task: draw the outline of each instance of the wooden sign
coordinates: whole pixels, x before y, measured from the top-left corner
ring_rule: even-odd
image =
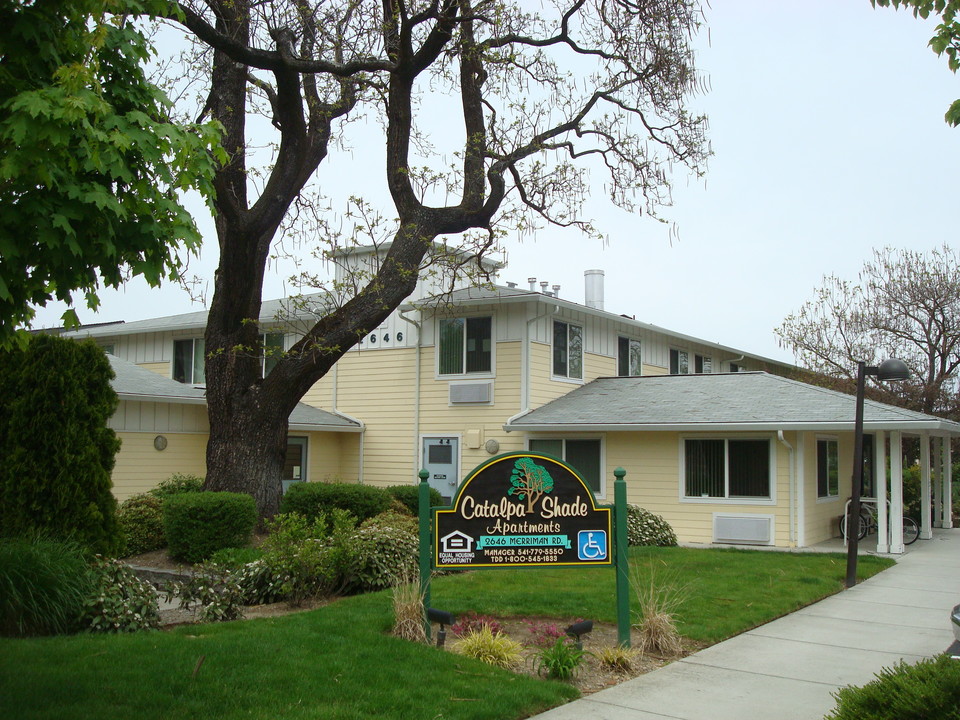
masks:
[[[433,563],[436,568],[491,567],[541,567],[549,565],[612,565],[611,508],[598,508],[592,491],[572,467],[552,456],[530,452],[501,455],[477,467],[461,484],[451,509],[435,509]]]

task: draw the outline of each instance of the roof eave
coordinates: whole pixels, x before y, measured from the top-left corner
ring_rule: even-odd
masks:
[[[853,432],[853,422],[783,422],[746,422],[742,423],[700,422],[695,423],[637,424],[539,423],[503,424],[504,431],[583,433],[614,432],[766,432],[791,431]],[[929,420],[905,422],[864,422],[864,432],[897,431],[908,433],[928,432],[949,435],[960,435],[960,427],[948,421]]]

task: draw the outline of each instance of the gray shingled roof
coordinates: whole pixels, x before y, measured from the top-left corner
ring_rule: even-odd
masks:
[[[853,430],[855,414],[855,397],[762,372],[740,373],[599,378],[504,425],[504,430],[550,431],[699,430]],[[867,400],[864,409],[864,428],[874,430],[928,431],[960,435],[960,423]]]
[[[206,327],[208,311],[204,310],[196,312],[129,322],[103,323],[82,327],[78,330],[62,333],[66,337],[76,338],[93,337],[105,337],[143,333],[185,330],[201,330]],[[285,298],[266,301],[262,304],[259,320],[260,324],[289,321],[294,318],[304,318],[311,317],[324,310],[326,295],[321,292],[294,298]]]
[[[465,288],[447,294],[434,296],[415,303],[405,303],[400,309],[406,311],[423,308],[466,307],[473,305],[502,304],[533,301],[552,306],[561,306],[576,312],[580,312],[618,322],[624,325],[664,335],[680,341],[704,346],[735,355],[742,355],[748,358],[779,367],[788,368],[792,367],[790,363],[766,357],[704,339],[688,335],[646,322],[636,320],[632,317],[590,307],[564,299],[525,289],[495,285]]]
[[[107,355],[116,376],[112,384],[120,399],[151,402],[167,402],[185,404],[206,404],[205,389],[175,381],[121,359]],[[291,429],[322,431],[336,431],[354,432],[362,430],[362,424],[355,420],[298,402],[289,419]]]

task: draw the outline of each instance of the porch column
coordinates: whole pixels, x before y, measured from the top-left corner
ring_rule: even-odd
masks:
[[[891,483],[890,530],[890,541],[889,552],[893,554],[900,554],[904,553],[902,516],[903,514],[902,479],[902,433],[898,431],[890,431],[890,479]]]
[[[931,462],[930,443],[931,439],[928,433],[924,432],[920,436],[920,471],[921,475],[920,504],[921,521],[920,526],[920,539],[932,539],[931,514],[931,477],[930,468]]]
[[[943,455],[942,492],[943,496],[942,505],[942,527],[948,529],[953,528],[952,515],[952,451],[950,438],[948,437],[943,440]]]
[[[874,451],[875,487],[877,502],[878,516],[877,553],[889,553],[889,528],[886,498],[887,494],[886,459],[885,447],[886,443],[885,432],[877,431],[874,437]]]
[[[933,527],[939,528],[942,527],[942,515],[943,485],[942,481],[943,475],[943,448],[944,438],[936,436],[933,440],[933,454],[932,465],[933,475],[932,479],[933,485]]]

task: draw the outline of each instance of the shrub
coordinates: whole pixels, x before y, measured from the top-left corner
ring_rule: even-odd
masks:
[[[627,522],[628,542],[629,546],[676,546],[678,542],[676,535],[671,526],[662,517],[633,504],[627,504]]]
[[[484,626],[477,630],[468,633],[452,646],[456,652],[492,665],[508,669],[513,669],[519,666],[523,659],[523,646],[506,635],[492,633],[488,626]]]
[[[204,479],[193,474],[175,473],[167,479],[159,483],[158,486],[148,491],[150,495],[162,499],[169,496],[181,494],[189,492],[202,492]]]
[[[82,547],[76,543],[53,540],[39,535],[34,535],[28,538],[0,538],[0,635],[17,637],[66,633],[75,631],[79,626],[85,600],[93,594],[93,586]]]
[[[283,579],[275,576],[271,569],[262,558],[249,563],[237,570],[233,571],[232,576],[239,587],[244,605],[256,605],[275,602],[283,598]]]
[[[197,566],[193,575],[188,581],[171,583],[167,590],[166,598],[169,603],[174,597],[179,598],[180,608],[192,611],[201,622],[219,622],[243,618],[244,593],[234,572],[223,566],[210,563]]]
[[[164,528],[171,556],[176,559],[192,563],[202,562],[219,549],[249,544],[257,518],[256,507],[252,496],[241,493],[217,492],[199,492],[168,496],[163,502]]]
[[[281,513],[297,512],[309,519],[313,519],[323,512],[338,508],[348,511],[360,522],[386,511],[390,508],[392,496],[383,488],[366,485],[343,483],[304,483],[294,483],[283,496],[280,509]]]
[[[350,535],[349,541],[352,552],[344,576],[344,590],[348,592],[368,592],[388,588],[398,583],[405,575],[417,575],[419,564],[419,539],[415,529],[410,526],[411,518],[394,516],[402,521],[392,521],[381,514],[380,519],[365,523]]]
[[[94,584],[94,592],[86,601],[82,622],[87,629],[94,632],[132,632],[159,627],[159,616],[157,594],[150,584],[142,580],[128,567],[119,561],[98,556],[90,567],[90,575]]]
[[[346,573],[354,554],[351,540],[355,518],[344,510],[334,509],[329,514],[321,513],[311,520],[297,513],[287,513],[276,516],[268,525],[270,532],[263,544],[262,564],[268,577],[253,575],[260,583],[264,583],[279,596],[296,605],[308,598],[335,594],[342,589]]]
[[[524,621],[533,637],[533,644],[539,647],[548,647],[554,644],[558,639],[562,639],[566,637],[566,632],[555,623]],[[579,619],[574,622],[581,622]]]
[[[419,512],[419,487],[415,484],[399,485],[386,487],[385,490],[394,498],[403,504],[413,516],[418,516]],[[429,500],[431,507],[443,505],[442,496],[438,491],[431,487]]]
[[[560,637],[553,644],[541,649],[536,656],[536,663],[538,673],[554,679],[565,681],[571,679],[576,673],[584,658],[585,653],[581,647],[570,638]]]
[[[152,551],[165,547],[167,543],[164,531],[162,500],[157,496],[150,494],[141,494],[130,497],[118,506],[117,519],[124,541],[124,551],[126,555],[134,555]]]
[[[484,627],[488,628],[492,634],[497,635],[504,634],[504,629],[498,620],[492,617],[484,615],[479,615],[475,613],[465,613],[457,619],[457,622],[451,626],[451,632],[459,637],[463,637],[471,633],[477,632]]]
[[[115,517],[116,502],[111,492],[111,473],[120,442],[108,423],[119,402],[111,384],[114,374],[105,353],[91,341],[77,342],[49,335],[33,335],[25,347],[0,352],[0,455],[0,526],[9,535],[25,535],[35,531],[75,540],[95,552],[112,553],[118,551],[121,540]]]
[[[846,687],[834,693],[838,705],[824,720],[925,720],[929,718],[942,718],[946,720],[955,720],[960,717],[960,662],[945,654],[937,657],[924,659],[912,666],[901,662],[892,668],[886,668],[876,675],[877,679],[861,687]]]

